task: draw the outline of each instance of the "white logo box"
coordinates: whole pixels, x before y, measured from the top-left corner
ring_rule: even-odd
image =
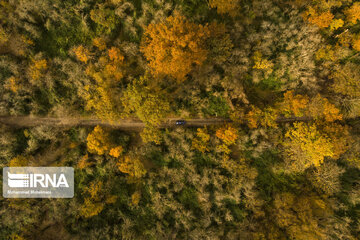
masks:
[[[72,198],[74,195],[74,169],[71,167],[5,167],[3,170],[3,197],[6,198]]]

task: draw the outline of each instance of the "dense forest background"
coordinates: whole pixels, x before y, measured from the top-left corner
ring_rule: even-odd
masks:
[[[137,119],[145,123],[145,127],[136,131],[126,131],[104,126],[86,127],[77,126],[60,128],[55,126],[15,127],[0,124],[0,166],[70,166],[75,168],[75,196],[71,199],[0,199],[0,239],[207,239],[294,239],[298,240],[327,239],[360,240],[360,1],[350,0],[32,0],[0,0],[0,116],[19,116],[98,119],[111,124],[121,119]],[[184,126],[159,128],[169,118],[187,119],[198,118],[225,118],[224,123],[196,128]]]

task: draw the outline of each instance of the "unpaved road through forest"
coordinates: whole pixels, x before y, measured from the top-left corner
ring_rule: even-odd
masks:
[[[25,127],[33,127],[43,125],[43,126],[62,127],[74,127],[79,126],[86,127],[90,127],[98,125],[105,127],[114,128],[123,130],[138,131],[145,127],[145,124],[141,121],[137,119],[124,119],[113,122],[100,120],[100,119],[80,117],[66,117],[62,118],[58,117],[48,117],[26,116],[0,116],[0,124],[4,124],[10,127],[18,128]],[[230,122],[232,121],[230,119],[222,118],[196,118],[192,119],[186,119],[186,124],[180,127],[201,127],[213,125],[219,125]],[[180,118],[167,118],[158,126],[161,128],[167,128],[176,127],[176,120],[180,120]],[[305,117],[300,117],[296,118],[278,118],[276,121],[279,123],[299,121],[309,121],[313,118]]]
[[[133,119],[124,119],[112,122],[108,121],[103,121],[99,119],[85,118],[80,117],[78,118],[64,117],[66,118],[47,117],[25,116],[0,116],[0,123],[13,127],[31,127],[43,125],[47,126],[60,127],[71,127],[80,126],[87,127],[99,125],[104,127],[108,127],[126,130],[140,130],[144,128],[145,124],[139,120]],[[181,127],[201,127],[205,126],[222,124],[227,122],[231,122],[231,120],[222,118],[210,118],[206,119],[186,119],[186,124]],[[175,127],[176,120],[179,120],[179,118],[168,118],[158,127],[163,128]]]

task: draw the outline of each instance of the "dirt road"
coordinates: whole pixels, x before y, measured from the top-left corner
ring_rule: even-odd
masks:
[[[90,127],[98,125],[105,127],[109,127],[118,129],[135,131],[133,130],[140,130],[146,125],[139,120],[135,119],[124,119],[113,122],[107,121],[103,121],[99,119],[88,118],[82,117],[76,118],[66,117],[62,118],[50,117],[24,116],[0,116],[0,124],[4,124],[13,127],[31,127],[43,125],[47,126],[60,127],[73,127],[77,126]],[[226,123],[231,121],[230,119],[220,118],[211,118],[203,119],[186,119],[186,124],[182,127],[201,127],[213,125],[218,125]],[[281,123],[299,121],[309,121],[313,118],[305,117],[299,117],[297,118],[281,118],[277,119],[277,123]],[[175,121],[180,119],[178,118],[168,118],[158,127],[163,128],[167,128],[176,127]]]
[[[99,119],[83,118],[66,118],[44,117],[20,116],[0,116],[0,123],[10,126],[15,127],[32,127],[41,125],[59,127],[90,126],[94,126],[98,125],[106,127],[128,130],[134,130],[141,129],[146,125],[139,120],[133,119],[125,119],[113,122],[107,121],[103,121]],[[205,126],[222,124],[230,121],[229,119],[217,118],[210,118],[208,119],[186,119],[186,124],[183,126],[190,127],[201,127]],[[167,128],[176,126],[175,123],[179,118],[168,118],[158,127],[163,128]]]

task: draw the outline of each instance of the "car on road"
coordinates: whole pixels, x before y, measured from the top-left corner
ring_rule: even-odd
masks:
[[[185,125],[186,123],[186,121],[184,120],[177,120],[175,124],[178,125]]]

